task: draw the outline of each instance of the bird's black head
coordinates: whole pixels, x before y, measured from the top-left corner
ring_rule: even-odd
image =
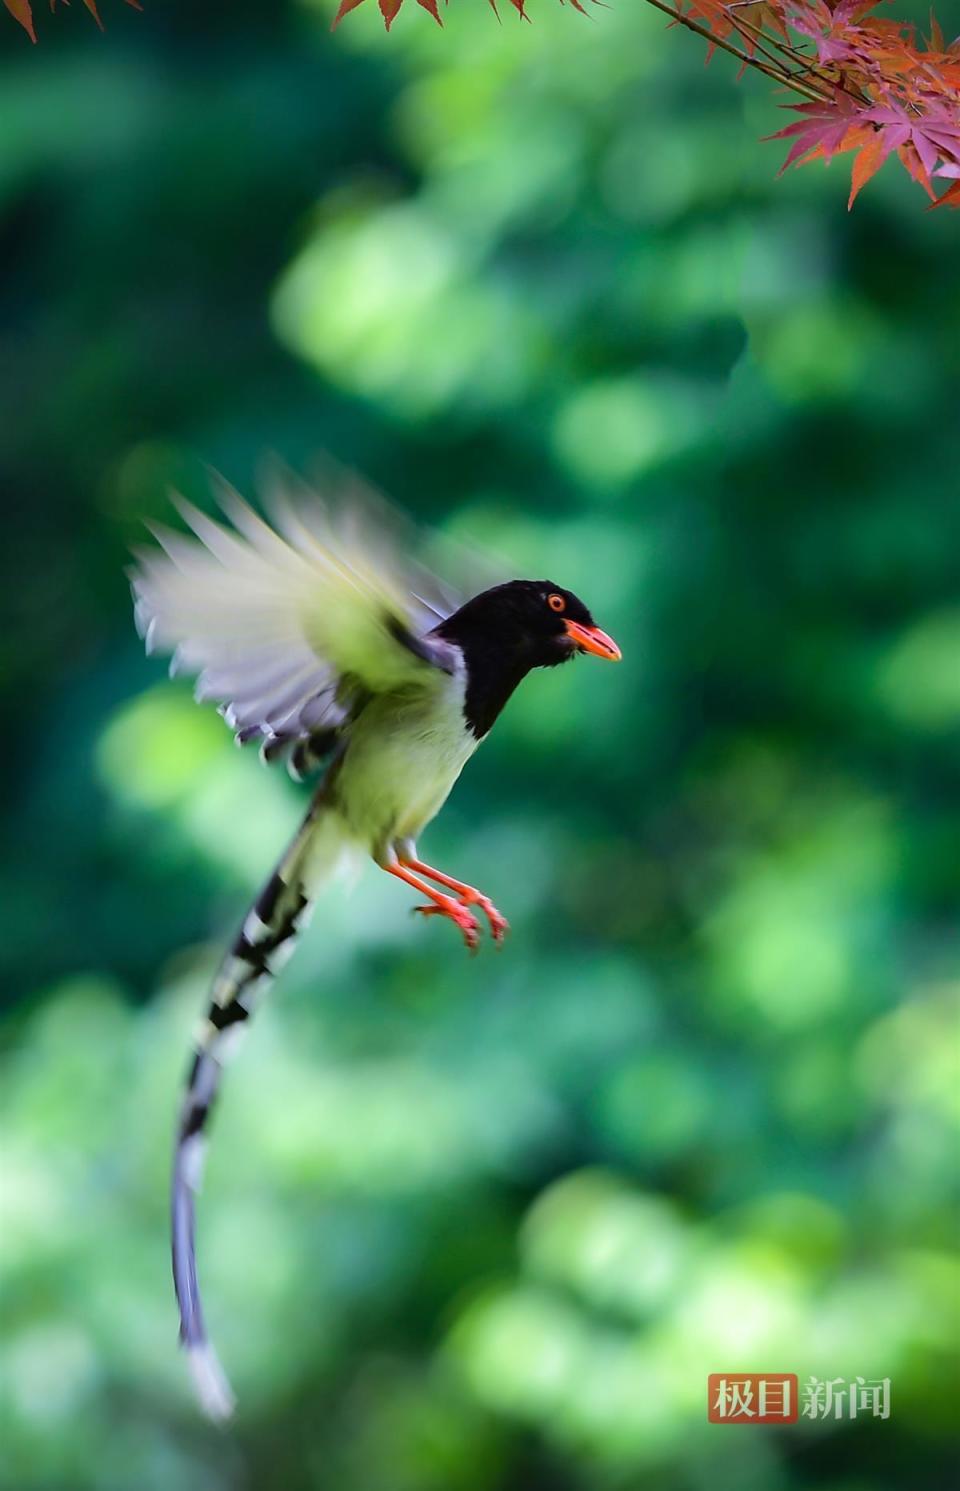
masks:
[[[577,652],[591,652],[614,661],[621,656],[616,644],[597,627],[589,610],[575,594],[548,580],[514,580],[476,595],[437,630],[450,640],[457,642],[469,653],[478,645],[509,663],[522,662],[526,671],[533,667],[554,666],[571,658]]]
[[[486,733],[511,692],[531,668],[557,666],[582,651],[617,662],[621,655],[618,646],[596,625],[588,608],[575,594],[548,580],[514,580],[478,594],[435,629],[437,634],[462,647],[467,667],[467,717],[478,736]]]

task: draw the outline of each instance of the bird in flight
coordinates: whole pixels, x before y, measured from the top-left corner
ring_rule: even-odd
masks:
[[[617,662],[621,652],[578,597],[553,581],[517,579],[488,588],[460,605],[389,538],[395,517],[368,497],[341,495],[331,509],[314,494],[282,483],[268,495],[272,526],[225,484],[218,490],[224,521],[215,521],[184,500],[177,503],[191,534],[155,527],[159,547],[141,548],[132,576],[136,622],[148,650],[172,652],[171,670],[196,675],[196,699],[216,701],[239,744],[257,740],[267,761],[285,755],[295,776],[327,763],[304,820],[253,904],[214,979],[210,1006],[197,1038],[178,1124],[172,1187],[173,1272],[184,1344],[202,1403],[215,1418],[230,1414],[233,1396],[206,1333],[196,1271],[193,1216],[205,1149],[205,1130],[223,1068],[255,1006],[291,952],[317,894],[343,860],[360,852],[425,898],[413,910],[452,921],[470,952],[478,947],[483,916],[495,943],[501,943],[509,924],[486,895],[422,860],[417,838],[443,805],[461,771],[528,671],[563,664],[581,653]]]

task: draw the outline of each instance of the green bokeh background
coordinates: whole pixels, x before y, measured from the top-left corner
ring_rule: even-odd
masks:
[[[531,0],[532,25],[456,0],[442,32],[410,1],[387,38],[371,1],[331,37],[329,5],[152,1],[144,15],[104,0],[104,37],[81,9],[38,15],[40,46],[0,25],[2,587],[13,612],[0,635],[7,749],[3,916],[0,1485],[6,1490],[550,1491],[883,1491],[948,1484],[958,1325],[954,1234],[960,794],[960,333],[956,215],[934,212],[892,163],[846,215],[847,160],[777,179],[777,101],[635,0],[584,17]],[[219,949],[303,809],[304,790],[259,767],[134,638],[123,567],[145,519],[168,516],[171,484],[204,501],[206,461],[248,491],[267,450],[302,468],[321,449],[367,474],[421,520],[579,590],[625,651],[619,670],[585,662],[526,683],[423,842],[432,859],[488,889],[514,924],[507,949],[466,960],[451,928],[413,922],[404,890],[370,869],[357,891],[332,893],[225,1084],[201,1207],[200,1259],[211,1326],[241,1401],[225,1433],[199,1418],[179,1355],[167,1255],[168,1150],[188,1044]],[[890,1419],[750,1430],[706,1424],[706,1373],[739,1368],[893,1380]]]

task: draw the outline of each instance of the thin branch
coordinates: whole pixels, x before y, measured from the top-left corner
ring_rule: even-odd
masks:
[[[812,84],[801,81],[785,67],[778,64],[773,66],[738,48],[662,0],[645,0],[651,5],[668,15],[674,20],[702,37],[712,46],[716,46],[736,57],[743,64],[755,69],[815,102],[830,102],[833,95],[817,88]]]
[[[767,36],[760,27],[742,17],[735,16],[731,13],[737,6],[731,5],[727,8],[731,25],[746,41],[753,42],[755,49],[779,67],[784,65],[777,51],[770,51],[771,47],[786,51],[779,41]],[[751,4],[757,3],[757,0],[747,0]]]
[[[779,63],[780,59],[769,51],[763,43],[767,42],[779,53],[791,59],[809,75],[829,88],[844,92],[858,104],[869,104],[870,100],[861,90],[850,86],[844,79],[831,77],[822,64],[789,42],[777,37],[770,36],[754,23],[743,17],[736,17],[730,14],[731,25],[742,35],[746,32],[748,38],[769,57],[774,55],[774,60]],[[736,9],[757,4],[760,0],[735,0],[727,7],[728,13]]]
[[[851,84],[842,76],[831,77],[827,67],[789,42],[765,32],[754,23],[743,18],[730,15],[731,24],[742,36],[745,30],[759,47],[761,39],[767,41],[778,52],[797,62],[808,75],[828,88],[844,93],[857,104],[870,106],[872,99],[860,88]],[[760,0],[735,0],[726,8],[728,12],[757,4]],[[902,102],[907,111],[919,117],[923,111],[916,105],[905,99]],[[895,89],[899,80],[895,77],[886,80]],[[767,56],[771,55],[766,47],[761,47]]]

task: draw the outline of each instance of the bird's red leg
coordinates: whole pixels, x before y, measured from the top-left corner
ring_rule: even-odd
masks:
[[[477,906],[485,915],[489,921],[491,934],[495,942],[501,943],[509,927],[507,920],[498,910],[490,899],[473,887],[457,880],[418,860],[402,857],[401,864],[453,891],[461,904],[468,907]]]
[[[479,943],[480,924],[461,901],[433,889],[415,875],[401,862],[382,866],[389,873],[402,880],[427,897],[431,904],[413,908],[417,912],[427,915],[444,915],[453,921],[461,931],[467,948],[472,952],[476,951]]]

